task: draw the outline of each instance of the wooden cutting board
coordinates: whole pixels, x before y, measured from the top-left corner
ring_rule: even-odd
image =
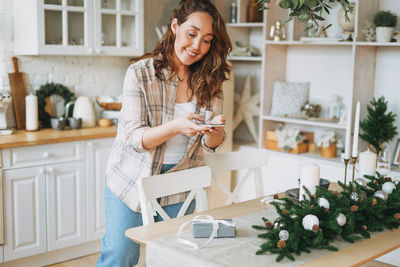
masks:
[[[8,74],[13,101],[17,129],[25,129],[25,97],[27,94],[27,87],[25,73],[19,72],[18,64],[18,60],[16,57],[12,57],[12,63],[14,72]]]

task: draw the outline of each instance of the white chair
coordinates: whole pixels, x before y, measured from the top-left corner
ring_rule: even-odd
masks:
[[[139,195],[143,221],[143,225],[154,223],[153,208],[157,211],[164,220],[171,219],[162,208],[157,201],[157,198],[184,192],[190,192],[176,217],[180,217],[184,215],[191,202],[195,197],[196,201],[196,207],[197,213],[208,209],[207,196],[204,188],[211,186],[211,169],[207,166],[203,166],[184,170],[141,178],[138,182]]]
[[[239,192],[252,173],[254,173],[255,181],[255,187],[256,197],[260,197],[264,195],[261,167],[266,166],[268,161],[268,151],[264,149],[255,149],[255,150],[231,152],[209,154],[205,154],[204,157],[206,165],[211,167],[212,171],[212,176],[216,183],[220,188],[228,197],[224,205],[229,205],[233,203],[237,203],[238,201],[237,197]],[[236,171],[242,169],[248,169],[244,177],[236,186],[232,192],[221,181],[215,174],[215,172],[222,171]]]

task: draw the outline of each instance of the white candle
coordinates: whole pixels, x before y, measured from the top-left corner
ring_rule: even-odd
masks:
[[[376,154],[370,151],[366,151],[359,153],[359,176],[362,177],[365,175],[368,175],[375,176],[376,166],[376,161],[377,157]]]
[[[316,190],[316,186],[320,185],[319,184],[320,176],[320,169],[319,165],[313,163],[309,163],[302,166],[301,170],[300,183],[300,188],[299,199],[301,200],[305,199],[303,197],[304,194],[307,197],[305,190],[304,191],[303,186],[307,188],[310,192],[311,194],[315,194]]]
[[[38,129],[38,99],[36,95],[30,94],[25,97],[26,109],[26,130],[31,131],[39,130]]]
[[[357,102],[355,119],[354,126],[354,131],[353,144],[352,153],[352,157],[357,157],[358,153],[358,145],[359,129],[360,111],[360,102]]]
[[[351,113],[351,109],[349,106],[347,113],[346,131],[345,138],[345,153],[344,157],[345,159],[349,159],[350,157],[350,143],[351,137],[350,139],[351,133],[351,117],[352,119]]]

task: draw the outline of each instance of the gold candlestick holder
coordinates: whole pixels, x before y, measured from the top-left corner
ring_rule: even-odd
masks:
[[[355,157],[352,156],[351,158],[353,166],[352,183],[353,181],[354,183],[355,173],[355,165],[357,161],[358,157],[357,156]]]
[[[342,159],[344,160],[345,168],[344,185],[345,183],[346,185],[347,177],[347,167],[350,160],[350,158],[346,159]]]

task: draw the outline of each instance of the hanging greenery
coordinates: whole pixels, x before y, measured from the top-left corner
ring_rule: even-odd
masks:
[[[39,120],[41,127],[46,128],[50,127],[50,121],[51,115],[45,111],[46,102],[46,98],[51,96],[52,95],[58,95],[62,97],[64,99],[65,103],[67,103],[73,100],[75,96],[74,95],[68,88],[61,84],[47,83],[45,84],[40,86],[40,88],[35,92],[37,97],[38,97],[38,102]]]
[[[345,17],[346,21],[349,21],[348,12],[353,13],[354,9],[350,4],[348,0],[276,0],[276,4],[279,4],[280,7],[284,9],[289,9],[289,15],[285,22],[288,22],[292,20],[296,17],[299,21],[305,24],[310,20],[313,22],[312,25],[307,26],[305,30],[306,31],[313,27],[317,30],[319,23],[325,20],[324,13],[330,14],[330,10],[332,9],[332,4],[339,3],[342,7],[345,13]],[[261,9],[268,9],[268,4],[270,4],[271,0],[258,0],[257,2],[261,7]],[[323,29],[326,29],[332,25],[329,25]]]
[[[313,196],[306,188],[308,199],[300,201],[294,201],[288,198],[282,198],[272,203],[280,217],[272,222],[265,218],[261,218],[264,222],[263,226],[254,225],[253,228],[267,232],[257,235],[266,241],[255,254],[263,254],[267,252],[278,254],[276,261],[280,261],[286,257],[291,260],[295,260],[293,253],[300,255],[302,251],[309,253],[311,248],[324,249],[335,251],[339,249],[329,244],[338,235],[348,242],[353,242],[358,239],[370,237],[370,232],[381,231],[385,228],[392,229],[400,227],[400,178],[393,179],[381,176],[377,172],[377,177],[371,176],[364,176],[370,180],[367,184],[361,177],[348,185],[338,182],[342,188],[342,192],[333,192],[319,186]]]
[[[368,113],[367,118],[360,122],[360,128],[364,131],[360,135],[361,139],[365,140],[372,148],[377,154],[386,147],[385,143],[390,141],[398,134],[396,125],[394,124],[395,122],[396,115],[391,112],[388,112],[387,107],[388,102],[385,100],[384,95],[377,100],[373,98],[367,108]]]

